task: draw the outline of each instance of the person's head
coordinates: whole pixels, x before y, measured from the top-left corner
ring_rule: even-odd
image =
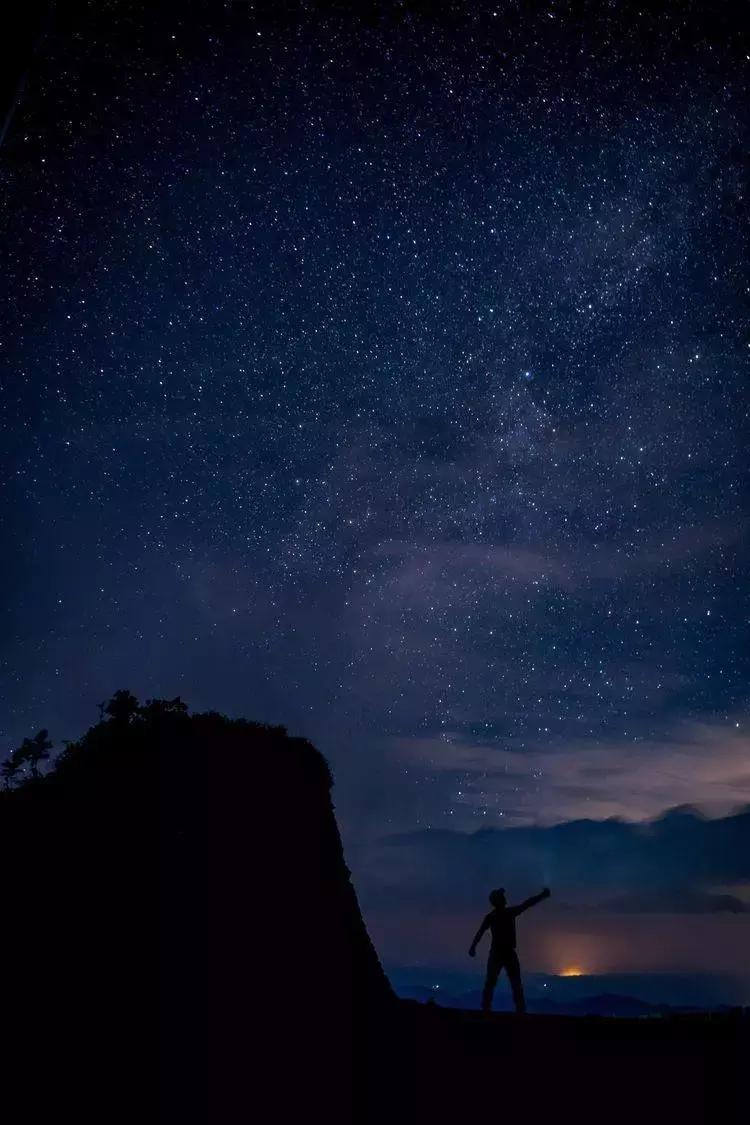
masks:
[[[507,905],[504,887],[492,890],[489,896],[489,901],[494,908],[502,908]]]

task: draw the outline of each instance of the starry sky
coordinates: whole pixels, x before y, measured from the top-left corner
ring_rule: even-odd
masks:
[[[324,751],[336,775],[335,804],[361,900],[377,944],[389,964],[459,964],[492,884],[526,896],[547,881],[561,893],[528,924],[530,967],[554,971],[573,958],[592,971],[695,969],[709,955],[749,983],[750,862],[748,713],[747,292],[747,48],[729,4],[665,3],[655,15],[626,3],[314,4],[139,5],[134,3],[35,5],[3,108],[0,471],[4,583],[0,640],[0,735],[3,752],[43,725],[57,741],[79,735],[117,687],[286,725]]]

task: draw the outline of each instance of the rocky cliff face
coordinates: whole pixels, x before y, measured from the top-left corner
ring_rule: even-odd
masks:
[[[170,818],[163,821],[164,886],[170,889],[164,912],[165,956],[175,1017],[169,1017],[185,1055],[191,1055],[194,1029],[208,1037],[198,1056],[214,1060],[213,1096],[226,1092],[225,1112],[242,1103],[242,1088],[250,1092],[250,1105],[270,1097],[277,1107],[309,1113],[314,1105],[325,1105],[334,1120],[350,1120],[350,1105],[365,1096],[373,1035],[387,1017],[390,990],[364,925],[346,865],[331,802],[330,777],[324,761],[308,743],[288,738],[283,732],[244,726],[201,731],[196,725],[195,753],[210,753],[219,775],[207,784],[199,769],[186,770],[172,760],[162,781],[165,791],[177,768],[182,779],[180,792],[161,796]],[[171,1068],[177,1088],[183,1083],[184,1068],[179,1054]],[[196,1021],[192,1011],[197,996],[204,1016]]]
[[[87,1090],[101,1087],[103,1096],[152,1102],[158,1084],[166,1101],[164,1121],[244,1120],[270,1113],[265,1119],[283,1121],[324,1107],[328,1121],[365,1120],[365,1106],[373,1106],[394,999],[366,931],[346,865],[331,802],[331,778],[325,761],[310,744],[278,729],[158,706],[101,723],[67,751],[52,775],[2,795],[0,826],[4,854],[15,858],[6,901],[17,920],[11,943],[14,958],[36,967],[25,987],[32,1009],[54,1012],[45,1033],[57,1044],[58,1059],[72,1052],[61,1072],[69,1075],[75,1057],[85,1069]]]

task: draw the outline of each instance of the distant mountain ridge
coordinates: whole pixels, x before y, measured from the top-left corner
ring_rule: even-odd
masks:
[[[669,972],[613,972],[597,974],[561,975],[528,970],[524,974],[524,985],[528,1004],[551,1000],[575,1012],[576,1003],[601,994],[630,997],[656,1008],[675,1010],[718,1010],[746,1005],[749,999],[744,979],[720,970]],[[398,996],[431,996],[440,1004],[473,1007],[479,998],[483,969],[482,962],[462,969],[421,965],[385,966]],[[510,992],[502,976],[495,997],[496,1006],[501,1010],[507,1000],[510,1005]]]
[[[575,1016],[592,1016],[597,1015],[624,1018],[653,1017],[711,1010],[688,1005],[673,1005],[662,1003],[652,1003],[632,996],[605,992],[564,1000],[539,997],[527,997],[527,1009],[532,1014],[540,1014]],[[402,998],[416,1000],[423,1003],[433,1003],[442,1007],[463,1010],[480,1010],[481,992],[477,990],[458,994],[446,994],[441,990],[422,985],[400,987],[397,992]],[[508,996],[496,998],[495,1010],[502,1012],[513,1011],[512,998]],[[714,1010],[724,1012],[731,1010],[730,1005],[719,1005]]]

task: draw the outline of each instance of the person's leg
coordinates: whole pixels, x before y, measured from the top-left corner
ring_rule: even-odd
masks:
[[[505,958],[505,966],[511,986],[516,1012],[522,1015],[526,1010],[519,960],[515,950]]]
[[[483,1011],[487,1012],[491,1010],[493,994],[497,981],[501,966],[497,958],[490,952],[487,964],[487,968],[485,981],[482,996],[481,1006]]]

